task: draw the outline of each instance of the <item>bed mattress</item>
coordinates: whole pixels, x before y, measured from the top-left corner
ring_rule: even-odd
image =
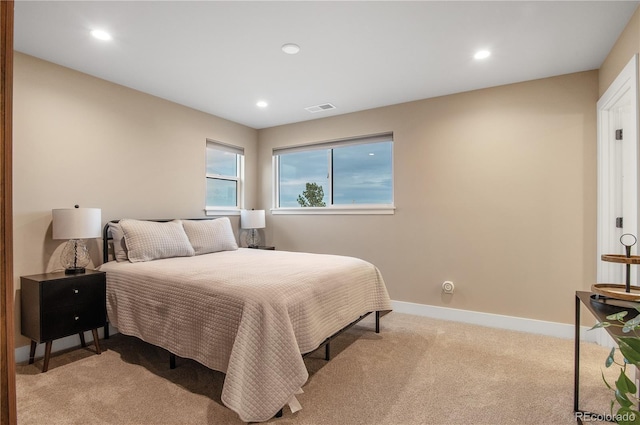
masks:
[[[110,322],[123,334],[135,336],[147,342],[164,348],[178,356],[193,359],[212,369],[226,373],[221,401],[247,422],[264,421],[273,417],[278,410],[293,400],[309,377],[301,355],[316,348],[327,338],[367,312],[391,310],[390,300],[381,273],[370,263],[352,257],[239,248],[234,251],[226,251],[190,257],[173,258],[137,263],[111,261],[101,266],[101,270],[107,272],[107,309]]]

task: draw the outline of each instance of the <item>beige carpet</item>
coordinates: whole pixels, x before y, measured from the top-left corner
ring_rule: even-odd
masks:
[[[509,331],[499,330],[395,313],[382,317],[381,334],[372,332],[373,318],[368,318],[332,343],[333,359],[329,362],[322,361],[323,351],[306,360],[311,376],[299,398],[304,409],[294,414],[286,409],[283,418],[268,421],[279,425],[412,424],[576,424],[573,413],[573,341]],[[81,348],[52,356],[48,373],[40,373],[42,361],[17,367],[18,420],[20,425],[89,424],[240,424],[237,415],[221,404],[220,397],[224,374],[210,370],[190,360],[178,359],[178,368],[169,370],[167,352],[130,337],[117,335],[101,343],[106,351],[98,355]],[[582,343],[581,407],[605,413],[612,395],[604,386],[600,373],[609,350],[592,344]]]

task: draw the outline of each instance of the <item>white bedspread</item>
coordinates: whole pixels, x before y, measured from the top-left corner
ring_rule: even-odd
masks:
[[[107,262],[100,269],[107,272],[107,307],[109,320],[121,333],[138,337],[147,342],[162,347],[179,356],[193,359],[212,369],[226,373],[221,400],[247,422],[269,420],[290,401],[309,378],[301,354],[312,350],[328,337],[367,312],[391,310],[390,300],[382,278],[377,268],[368,262],[351,257],[250,249],[241,249],[190,257],[174,258],[138,263]]]

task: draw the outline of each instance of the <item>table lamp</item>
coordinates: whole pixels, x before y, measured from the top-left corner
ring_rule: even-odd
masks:
[[[84,239],[101,237],[101,210],[97,208],[81,208],[75,204],[75,208],[61,209],[52,209],[52,215],[53,219],[52,232],[53,239],[67,239],[68,241],[61,255],[61,262],[65,269],[65,274],[80,274],[85,272],[85,267],[89,264],[90,260],[89,254]]]
[[[258,246],[260,242],[260,238],[256,230],[256,229],[265,228],[265,210],[241,210],[241,227],[244,229],[250,229],[251,231],[250,241],[248,244],[248,248],[254,248]]]

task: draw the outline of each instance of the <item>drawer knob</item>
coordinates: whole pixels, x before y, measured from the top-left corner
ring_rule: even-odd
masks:
[[[74,319],[77,321],[80,319],[79,316],[75,316]]]
[[[73,289],[74,294],[78,294],[79,292],[79,290],[77,289]]]

